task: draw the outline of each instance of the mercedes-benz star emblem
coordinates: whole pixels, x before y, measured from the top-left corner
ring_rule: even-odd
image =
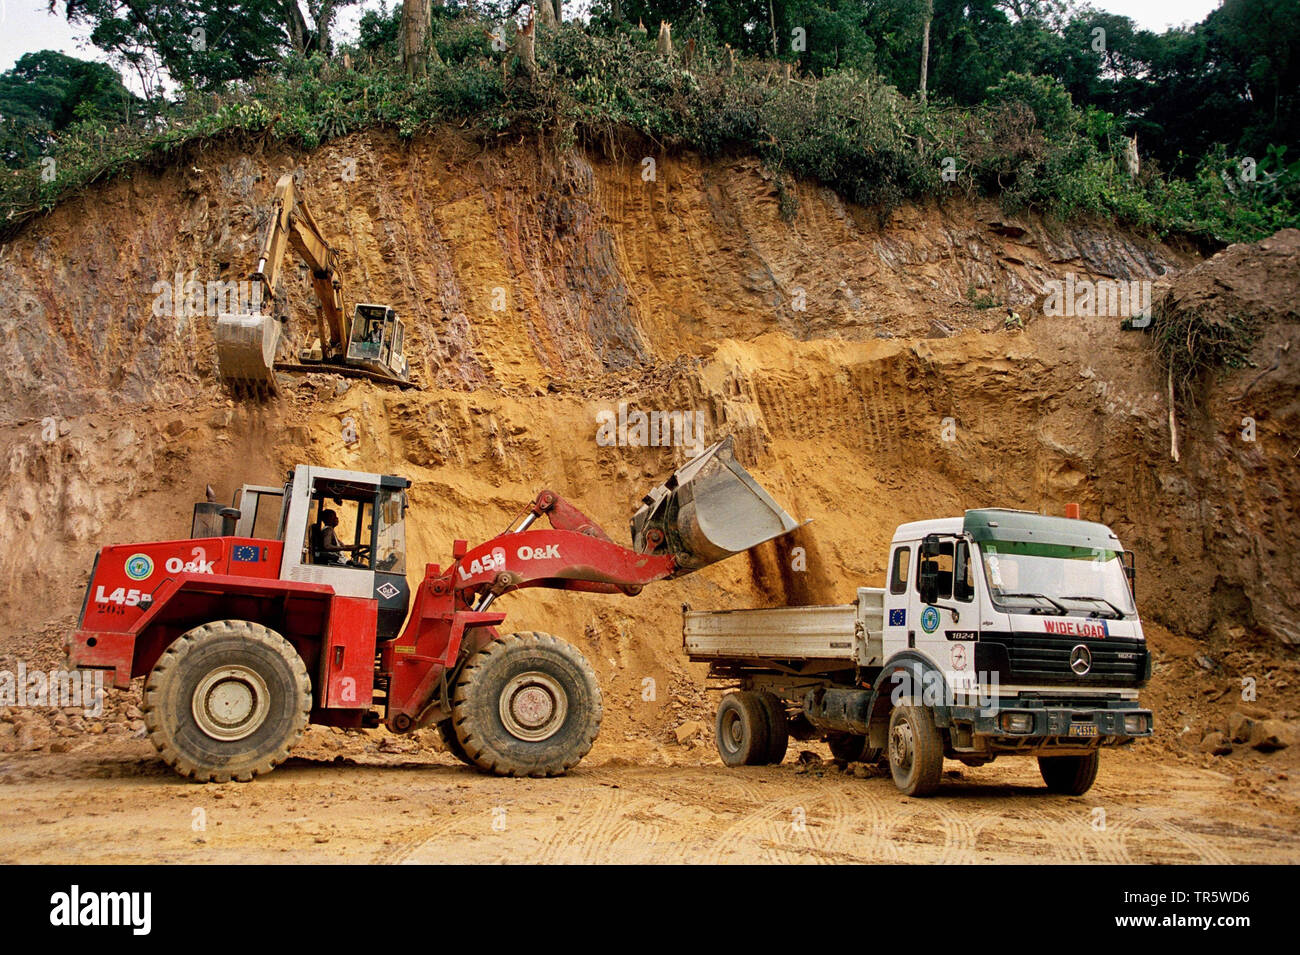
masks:
[[[1081,644],[1074,647],[1070,656],[1070,667],[1073,672],[1080,676],[1086,675],[1090,671],[1092,663],[1092,658],[1089,649],[1084,645]]]

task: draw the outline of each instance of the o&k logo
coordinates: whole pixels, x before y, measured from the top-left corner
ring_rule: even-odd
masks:
[[[153,562],[148,555],[137,553],[127,559],[125,565],[125,571],[129,578],[136,581],[147,579],[153,572]]]

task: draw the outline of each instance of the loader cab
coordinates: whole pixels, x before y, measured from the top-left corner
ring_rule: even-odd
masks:
[[[358,304],[355,308],[352,320],[347,355],[348,362],[387,375],[406,380],[409,374],[408,364],[404,356],[404,323],[390,306],[372,304]]]
[[[380,640],[396,637],[407,614],[410,592],[405,576],[405,529],[406,491],[410,482],[404,478],[300,465],[295,469],[285,490],[284,547],[280,578],[331,585],[337,594],[375,599],[378,603],[378,626]]]

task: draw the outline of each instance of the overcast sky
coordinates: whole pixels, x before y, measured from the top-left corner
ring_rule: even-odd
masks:
[[[0,0],[0,70],[7,70],[26,52],[52,49],[87,59],[105,60],[103,54],[88,42],[86,30],[71,28],[63,16],[64,2],[56,3],[57,13],[49,13],[49,0]],[[1130,17],[1142,28],[1159,32],[1169,27],[1197,23],[1221,4],[1219,0],[1090,0],[1094,7]],[[364,8],[378,6],[377,0],[366,0],[361,6],[344,8],[336,17],[335,41],[355,38],[357,23]],[[390,9],[401,0],[390,0]],[[136,86],[127,77],[128,85]]]

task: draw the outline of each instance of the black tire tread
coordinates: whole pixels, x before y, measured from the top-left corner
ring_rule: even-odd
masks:
[[[486,645],[467,662],[454,689],[452,722],[462,748],[473,765],[486,772],[502,776],[522,776],[541,777],[562,775],[578,764],[589,751],[598,735],[603,715],[603,699],[596,674],[585,657],[573,646],[548,633],[536,631],[523,631],[504,635]],[[480,733],[474,727],[469,705],[481,677],[497,659],[528,646],[543,646],[556,649],[578,666],[593,692],[594,718],[590,729],[576,749],[563,760],[561,765],[541,768],[525,765],[499,753],[493,753]]]
[[[141,708],[148,736],[164,762],[183,777],[202,782],[248,782],[257,776],[267,774],[286,759],[305,731],[312,705],[311,680],[302,659],[290,643],[277,633],[257,623],[240,620],[217,620],[192,629],[175,640],[161,655],[147,678]],[[166,725],[167,716],[162,705],[162,683],[180,668],[190,653],[205,641],[220,636],[234,636],[260,644],[274,651],[290,665],[299,688],[294,727],[289,735],[276,750],[249,766],[235,770],[202,766],[189,759],[176,748]]]
[[[1049,790],[1055,793],[1074,796],[1082,795],[1090,789],[1096,780],[1099,768],[1099,751],[1095,750],[1085,756],[1070,756],[1038,757],[1038,763],[1040,772]]]
[[[935,724],[932,711],[922,706],[900,705],[891,713],[890,724],[891,736],[894,720],[901,714],[907,718],[913,729],[913,778],[909,786],[901,783],[894,772],[891,759],[891,773],[897,786],[905,795],[920,797],[931,795],[938,789],[941,781],[944,755],[943,740]]]

